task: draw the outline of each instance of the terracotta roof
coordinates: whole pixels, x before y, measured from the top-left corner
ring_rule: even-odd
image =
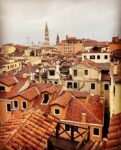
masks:
[[[75,91],[70,91],[74,97],[79,98],[87,98],[88,95],[89,97],[89,92],[85,92]]]
[[[1,92],[0,97],[2,99],[6,99],[16,96],[18,92],[19,93],[22,89],[22,88],[26,83],[28,80],[27,78],[17,78],[18,81],[12,88],[9,92]]]
[[[50,86],[44,89],[42,92],[46,92],[52,94],[57,91],[56,87],[57,86],[53,85],[51,86]]]
[[[104,73],[106,74],[102,73],[102,77],[101,75],[102,79],[100,80],[105,81],[110,81],[111,79],[110,78],[110,74],[106,73],[108,74]]]
[[[45,89],[49,87],[50,86],[52,86],[52,84],[48,83],[32,83],[30,86],[30,87],[35,86],[37,87],[40,93],[44,90],[42,89]]]
[[[89,141],[80,149],[83,150],[102,150],[103,141],[100,142],[96,141]]]
[[[108,137],[108,141],[106,141],[106,145],[105,149],[108,150],[120,150],[121,148],[121,113],[119,113],[114,115],[113,115],[110,121],[109,127],[108,132],[109,130]]]
[[[92,68],[98,71],[99,69],[99,71],[102,70],[109,70],[110,68],[110,63],[96,63],[90,60],[85,60],[75,65],[81,64],[90,68]]]
[[[53,105],[58,105],[62,107],[66,107],[71,100],[72,100],[72,96],[70,92],[66,91],[65,90],[64,94],[63,94],[55,100],[49,104],[52,106]]]
[[[21,96],[30,101],[31,100],[32,100],[38,96],[40,95],[40,93],[38,89],[36,89],[38,88],[34,86],[32,87],[31,87],[25,90],[18,94]]]
[[[10,86],[15,84],[19,81],[13,76],[9,75],[1,75],[0,78],[0,83],[4,84],[5,85]]]
[[[22,149],[38,149],[42,150],[44,147],[46,142],[49,138],[53,131],[59,120],[55,117],[49,114],[46,114],[42,112],[38,109],[33,109],[26,113],[21,113],[15,116],[13,116],[6,122],[0,128],[0,148],[1,150],[5,149],[9,150],[13,150],[21,148]]]
[[[74,121],[81,122],[82,118],[82,113],[86,113],[86,123],[100,124],[103,125],[104,105],[105,104],[99,101],[100,100],[99,96],[92,96],[94,97],[90,97],[88,101],[86,100],[84,101],[76,99],[72,99],[72,100],[68,106],[67,113],[66,111],[65,118],[63,119],[68,120]]]
[[[107,46],[108,43],[106,42],[99,42],[95,40],[89,39],[84,39],[83,43],[85,47],[88,46]]]

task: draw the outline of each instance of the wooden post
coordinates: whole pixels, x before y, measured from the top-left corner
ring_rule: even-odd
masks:
[[[60,137],[59,136],[60,123],[58,123],[56,127],[56,138]]]
[[[74,126],[71,126],[71,141],[74,141]]]

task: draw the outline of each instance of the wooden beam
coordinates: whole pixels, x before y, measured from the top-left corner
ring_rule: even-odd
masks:
[[[78,144],[76,147],[76,150],[80,150],[84,141],[86,137],[89,132],[89,130],[87,130],[84,137],[82,139]]]

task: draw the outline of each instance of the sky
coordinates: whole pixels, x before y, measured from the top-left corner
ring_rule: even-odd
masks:
[[[101,41],[111,41],[112,36],[121,36],[121,0],[0,0],[0,44],[6,43],[23,44],[27,44],[29,38],[29,42],[31,45],[32,41],[35,43],[41,42],[42,44],[44,40],[44,32],[46,21],[48,25],[49,31],[50,40],[51,44],[55,44],[57,34],[59,34],[61,40],[65,39],[66,35],[70,36],[74,36],[81,39],[86,38],[93,39]]]

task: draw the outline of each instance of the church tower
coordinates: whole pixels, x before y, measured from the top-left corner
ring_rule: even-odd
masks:
[[[45,38],[44,45],[49,45],[49,32],[47,23],[46,21],[45,32]]]
[[[57,33],[56,44],[57,45],[59,45],[60,41],[59,36]]]

